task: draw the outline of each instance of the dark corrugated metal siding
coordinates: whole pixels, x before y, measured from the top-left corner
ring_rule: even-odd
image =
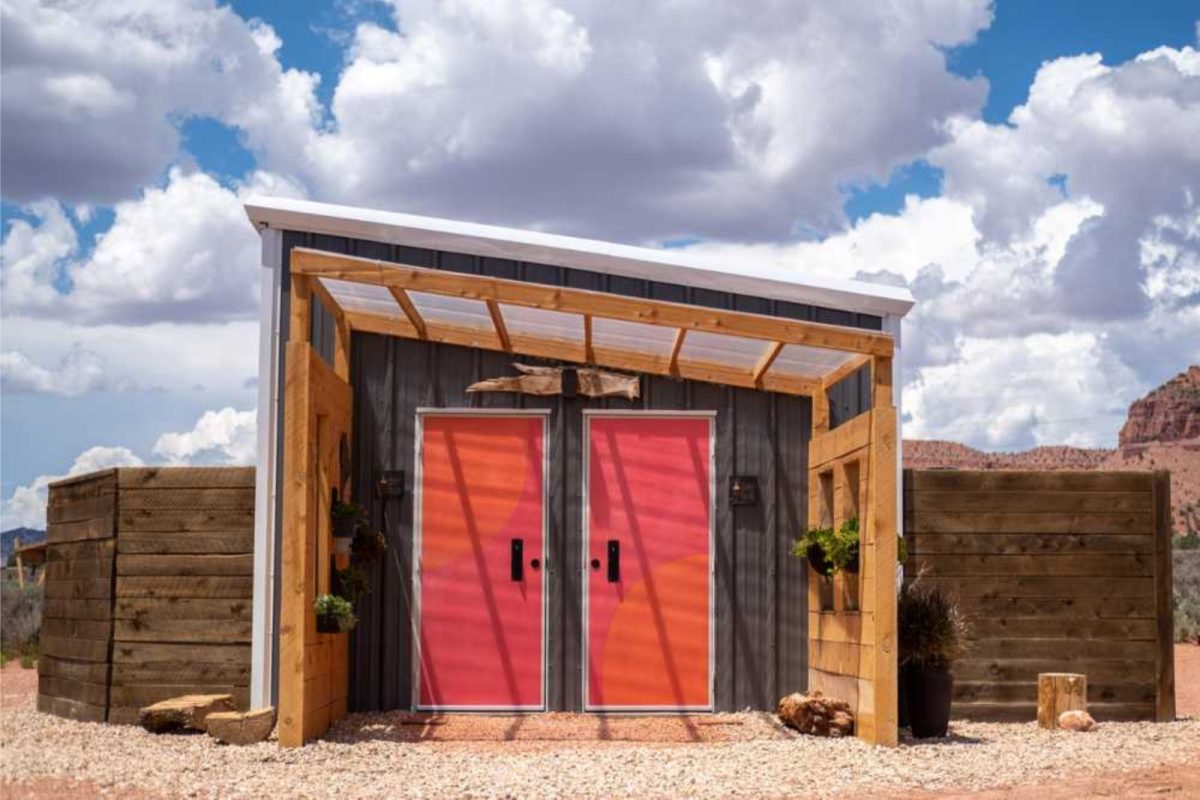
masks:
[[[465,395],[465,387],[476,380],[511,373],[510,358],[498,353],[358,333],[353,342],[353,381],[355,389],[356,488],[374,523],[386,531],[391,548],[383,565],[374,569],[372,593],[364,599],[352,647],[351,706],[357,709],[405,708],[411,704],[411,583],[415,415],[418,407],[551,408],[548,446],[550,450],[548,571],[550,599],[550,708],[575,711],[582,707],[581,637],[583,408],[703,409],[716,411],[717,506],[715,543],[716,699],[718,709],[772,708],[781,690],[803,688],[806,680],[806,598],[803,562],[786,554],[806,515],[805,477],[811,402],[804,398],[653,377],[644,378],[641,401],[535,398],[509,394]],[[734,474],[757,475],[763,500],[757,505],[731,508],[727,501],[729,479]],[[405,496],[386,502],[367,489],[375,486],[382,470],[404,470]]]
[[[807,675],[807,596],[805,563],[788,555],[789,544],[807,520],[807,445],[811,429],[811,402],[806,398],[655,377],[643,377],[643,397],[639,403],[532,398],[503,394],[464,395],[463,389],[474,380],[511,373],[510,357],[498,353],[356,333],[351,354],[355,400],[355,483],[357,495],[392,544],[384,563],[374,568],[372,593],[365,598],[352,647],[350,707],[360,710],[407,708],[411,701],[411,538],[415,411],[418,406],[551,407],[550,524],[548,545],[558,556],[553,563],[579,565],[581,554],[582,474],[582,409],[587,401],[591,406],[716,410],[717,496],[715,570],[716,651],[715,694],[718,709],[771,708],[780,694],[804,687]],[[317,234],[285,232],[281,309],[280,368],[289,312],[291,248],[299,246],[420,266],[582,288],[877,330],[882,329],[881,317],[533,263],[432,251]],[[549,633],[550,708],[567,710],[581,709],[581,577],[577,571],[552,569],[550,583],[551,629]],[[830,389],[831,423],[837,424],[869,407],[869,377],[859,372]],[[763,501],[757,506],[731,508],[726,500],[729,478],[736,473],[758,476]],[[372,491],[381,469],[404,469],[406,485],[404,498],[383,503]],[[333,351],[317,312],[312,333],[319,349]],[[277,430],[283,430],[281,395]]]

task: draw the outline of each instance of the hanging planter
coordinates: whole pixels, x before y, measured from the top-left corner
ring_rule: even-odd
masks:
[[[349,601],[331,594],[318,596],[314,604],[317,631],[321,633],[344,633],[353,629],[357,623],[357,618]]]
[[[831,576],[841,571],[856,573],[858,570],[859,532],[857,516],[844,521],[836,530],[832,527],[809,529],[796,540],[791,551],[793,555],[806,557],[814,570],[823,575]]]
[[[387,542],[382,532],[365,527],[360,527],[352,539],[351,549],[354,559],[359,562],[370,562],[380,559],[387,550]]]
[[[365,510],[358,504],[351,502],[345,502],[334,500],[331,509],[331,529],[334,542],[334,554],[341,556],[350,555],[352,541],[360,527],[364,524],[366,517]]]

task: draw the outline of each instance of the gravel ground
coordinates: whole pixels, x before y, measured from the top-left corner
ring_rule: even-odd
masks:
[[[572,736],[594,736],[595,718],[556,714],[557,719],[540,721],[541,733],[504,741],[490,725],[514,725],[514,718],[456,718],[445,726],[411,725],[411,714],[353,715],[338,725],[326,741],[288,752],[270,742],[243,748],[219,746],[205,736],[154,736],[136,728],[72,722],[37,713],[27,704],[7,709],[0,720],[0,776],[15,796],[30,779],[45,778],[65,789],[74,780],[96,792],[120,794],[123,787],[138,787],[140,796],[295,797],[756,797],[849,794],[896,794],[916,791],[965,790],[1060,779],[1073,772],[1139,768],[1200,758],[1200,722],[1105,724],[1090,734],[1047,733],[1032,725],[955,723],[950,739],[889,749],[873,748],[852,739],[834,740],[783,735],[760,715],[719,715],[710,727],[735,741],[647,743],[620,738],[640,736],[636,719],[614,726],[611,739],[583,741]],[[423,739],[439,729],[476,730],[479,736],[437,741]],[[555,728],[566,732],[551,740]]]

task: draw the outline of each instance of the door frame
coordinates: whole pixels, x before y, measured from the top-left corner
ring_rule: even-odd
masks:
[[[582,539],[580,568],[581,572],[582,608],[581,631],[582,661],[581,665],[583,710],[592,713],[623,713],[682,714],[715,711],[715,576],[716,474],[716,410],[596,409],[583,409],[582,460],[582,515],[581,525]],[[708,576],[708,703],[703,706],[596,706],[589,703],[589,660],[590,618],[589,609],[590,577],[589,561],[590,539],[589,521],[590,513],[590,446],[591,420],[598,417],[611,418],[707,418],[709,439],[709,511],[708,544],[709,565]]]
[[[549,694],[548,679],[549,596],[550,568],[548,557],[549,541],[549,470],[550,464],[549,423],[552,409],[464,408],[417,407],[415,428],[413,548],[412,563],[412,614],[411,625],[412,647],[411,675],[412,709],[418,711],[474,711],[485,712],[546,711]],[[422,468],[424,420],[430,416],[445,417],[526,417],[540,420],[542,433],[542,553],[541,614],[540,703],[536,705],[422,705],[420,701],[421,647],[421,579],[423,480]]]

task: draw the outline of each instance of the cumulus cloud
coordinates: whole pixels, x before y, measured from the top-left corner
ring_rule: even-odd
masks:
[[[63,475],[40,475],[27,485],[16,488],[12,496],[2,504],[0,511],[5,529],[19,526],[42,529],[46,526],[46,507],[49,484],[64,478],[119,466],[141,466],[144,462],[127,447],[97,446],[83,451]]]
[[[275,53],[281,43],[270,26],[240,18],[231,9],[209,0],[151,3],[121,0],[99,3],[46,4],[29,0],[12,0],[0,6],[4,56],[0,122],[5,130],[0,152],[6,198],[25,202],[51,195],[68,202],[112,203],[155,181],[179,155],[178,121],[192,116],[212,117],[241,130],[249,147],[259,150],[297,150],[310,131],[320,111],[314,95],[316,75],[281,68]]]
[[[172,168],[163,187],[148,187],[135,199],[115,204],[113,225],[99,237],[91,252],[80,258],[76,232],[62,206],[53,201],[38,201],[24,208],[36,221],[14,220],[5,239],[0,284],[5,315],[56,316],[87,324],[217,321],[252,318],[258,314],[259,237],[247,221],[241,202],[245,195],[266,189],[278,194],[300,194],[299,188],[278,176],[258,172],[234,189],[225,188],[205,173]]]
[[[197,422],[191,431],[165,433],[158,438],[153,448],[154,454],[164,459],[170,464],[251,464],[254,460],[256,448],[256,411],[237,411],[230,406],[217,411],[207,411]]]
[[[0,353],[0,387],[8,391],[24,391],[77,396],[92,390],[105,389],[123,390],[133,388],[134,384],[130,381],[111,377],[106,370],[103,358],[79,344],[75,342],[54,368],[45,367],[35,362],[21,351],[7,351]]]

